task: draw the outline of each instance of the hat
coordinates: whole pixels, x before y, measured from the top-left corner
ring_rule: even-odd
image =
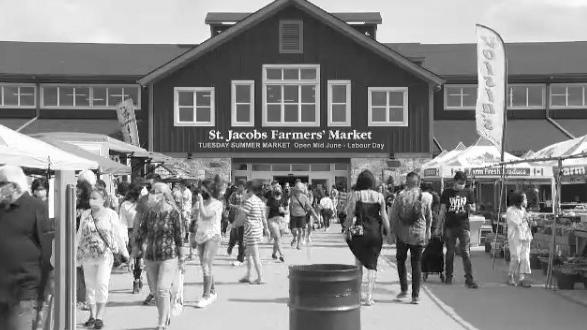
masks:
[[[96,184],[97,180],[96,175],[90,170],[85,170],[81,172],[80,173],[78,177],[78,182],[85,181],[89,183],[89,184],[93,186]]]
[[[9,165],[4,166],[0,167],[0,182],[9,182],[14,184],[18,187],[21,192],[28,191],[28,180],[21,167]]]

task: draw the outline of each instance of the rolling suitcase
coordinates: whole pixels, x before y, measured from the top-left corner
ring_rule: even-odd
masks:
[[[422,266],[423,280],[426,281],[430,273],[439,274],[441,280],[444,282],[444,260],[443,243],[440,237],[434,235],[426,247],[423,253],[422,258]]]

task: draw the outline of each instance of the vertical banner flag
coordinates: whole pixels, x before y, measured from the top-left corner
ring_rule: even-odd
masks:
[[[140,146],[139,141],[138,131],[135,114],[133,100],[129,98],[120,103],[116,106],[117,114],[125,142],[136,146]]]
[[[502,143],[504,129],[506,92],[506,60],[504,43],[499,34],[487,27],[482,25],[476,25],[477,43],[477,61],[478,87],[476,109],[476,127],[478,135],[490,141],[501,150],[503,146]]]

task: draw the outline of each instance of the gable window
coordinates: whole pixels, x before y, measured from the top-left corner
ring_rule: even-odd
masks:
[[[36,86],[33,84],[0,84],[0,108],[34,108],[36,105]]]
[[[555,109],[574,108],[583,108],[587,107],[587,84],[552,84],[550,87],[550,104],[551,108]]]
[[[140,90],[138,86],[134,85],[82,85],[60,84],[43,84],[41,87],[41,108],[48,108],[71,109],[115,109],[118,104],[126,99],[131,98],[137,110],[140,109]]]
[[[517,85],[509,84],[508,87],[508,95],[507,104],[509,109],[543,109],[544,107],[545,85]]]
[[[408,87],[370,87],[368,90],[368,122],[369,126],[399,126],[403,127],[408,126]]]
[[[474,110],[476,106],[477,90],[477,85],[445,85],[444,90],[444,106],[445,110]]]
[[[174,126],[196,126],[209,127],[215,125],[215,116],[214,87],[176,87],[174,90]]]
[[[348,80],[332,80],[328,82],[328,126],[350,126],[351,122],[351,82]]]
[[[320,126],[319,95],[320,86],[319,65],[263,65],[263,126],[297,126],[316,127]]]
[[[302,21],[298,20],[283,20],[279,22],[279,53],[303,53],[303,25]]]
[[[232,122],[232,126],[254,126],[254,81],[250,80],[234,80],[232,83],[231,92]]]

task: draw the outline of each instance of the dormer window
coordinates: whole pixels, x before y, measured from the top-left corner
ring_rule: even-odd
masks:
[[[280,53],[290,53],[299,54],[303,53],[303,25],[302,21],[298,20],[281,20],[279,26],[279,49]]]

